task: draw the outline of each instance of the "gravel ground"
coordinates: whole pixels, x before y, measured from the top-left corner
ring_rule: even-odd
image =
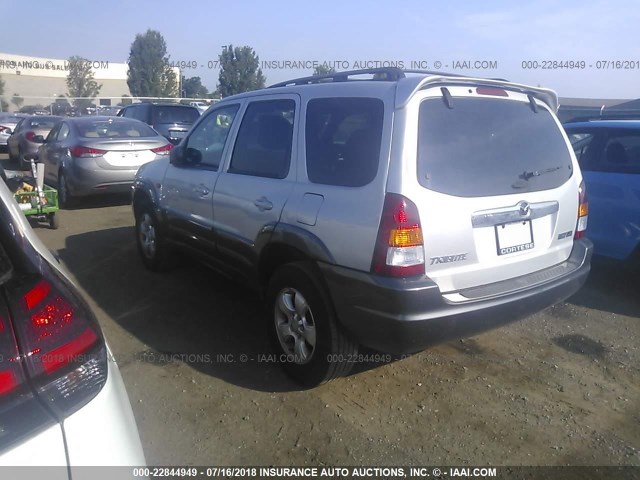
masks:
[[[57,252],[97,313],[122,372],[135,413],[148,462],[152,465],[623,465],[640,466],[640,282],[637,274],[597,261],[586,286],[571,299],[518,323],[465,340],[451,342],[398,361],[357,365],[355,374],[311,390],[300,390],[270,361],[262,313],[257,299],[238,286],[190,262],[170,274],[158,275],[144,271],[135,249],[131,210],[122,197],[90,201],[86,207],[60,213],[61,229],[35,228],[47,246]]]

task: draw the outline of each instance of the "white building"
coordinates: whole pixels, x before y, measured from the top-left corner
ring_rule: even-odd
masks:
[[[45,106],[55,101],[56,97],[66,96],[68,92],[66,81],[69,71],[69,65],[68,60],[34,57],[4,53],[0,53],[0,77],[5,83],[3,98],[10,104],[10,109],[17,109],[10,101],[15,93],[24,99],[23,106],[39,104]],[[96,81],[102,85],[100,92],[94,103],[101,105],[115,105],[122,101],[123,96],[131,96],[127,81],[128,64],[105,61],[89,61]],[[176,67],[176,78],[180,78],[180,71]]]

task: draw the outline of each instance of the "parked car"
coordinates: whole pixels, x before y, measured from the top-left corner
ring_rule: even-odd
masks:
[[[176,248],[198,254],[210,266],[263,293],[267,307],[266,321],[275,352],[287,372],[300,383],[312,386],[348,372],[357,360],[359,344],[384,352],[416,352],[434,344],[477,333],[525,317],[567,298],[581,287],[589,272],[592,244],[586,238],[586,197],[582,176],[566,136],[556,119],[557,97],[553,91],[492,79],[479,79],[436,73],[413,74],[396,69],[374,69],[298,79],[223,99],[208,110],[169,157],[142,166],[136,175],[133,202],[138,248],[143,263],[151,270],[164,270],[174,264]]]
[[[96,113],[97,115],[106,116],[117,116],[117,115],[123,107],[119,106],[99,106],[97,109]]]
[[[626,261],[632,260],[640,261],[640,119],[636,120],[602,120],[573,122],[564,124],[584,176],[589,194],[589,238],[594,242],[594,253],[617,260]]]
[[[19,122],[28,115],[17,113],[0,113],[0,150],[6,150],[8,140],[11,135]]]
[[[55,466],[71,468],[51,471],[53,478],[71,478],[72,467],[88,465],[145,465],[145,460],[133,414],[119,370],[93,313],[64,269],[35,235],[4,182],[0,183],[0,305],[0,466]]]
[[[22,113],[30,115],[49,115],[50,113],[49,111],[45,110],[45,108],[41,105],[28,105],[22,107],[19,112]]]
[[[117,116],[131,118],[145,122],[166,138],[173,144],[178,144],[184,137],[191,127],[200,116],[200,111],[193,106],[178,104],[140,103],[127,106],[120,111]]]
[[[8,148],[9,160],[21,169],[29,169],[29,164],[24,157],[25,154],[32,154],[36,153],[41,143],[35,141],[36,136],[46,137],[54,126],[61,120],[61,117],[55,116],[31,116],[21,120],[14,130],[8,141]]]
[[[209,107],[209,105],[204,102],[197,101],[193,101],[188,104],[192,106],[199,110],[200,114],[204,113]]]
[[[110,193],[125,193],[130,191],[136,171],[143,164],[162,157],[167,157],[173,145],[147,125],[137,120],[115,117],[90,116],[86,117],[65,118],[52,129],[46,139],[36,136],[34,140],[43,142],[38,151],[38,160],[45,164],[45,183],[57,187],[59,201],[62,207],[71,206],[77,197]]]

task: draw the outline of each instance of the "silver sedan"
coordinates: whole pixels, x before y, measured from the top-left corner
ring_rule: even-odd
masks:
[[[38,160],[45,165],[45,183],[57,186],[60,204],[64,207],[70,206],[78,197],[98,194],[130,192],[134,177],[141,165],[168,155],[173,145],[146,124],[137,120],[117,117],[91,117],[64,118],[50,132],[46,139],[36,135],[35,140],[43,142],[38,151]]]
[[[46,137],[52,129],[62,118],[55,116],[31,116],[21,120],[17,125],[13,131],[7,142],[9,158],[10,162],[22,169],[29,169],[29,164],[25,159],[24,155],[37,153],[40,144],[34,140],[38,135]]]

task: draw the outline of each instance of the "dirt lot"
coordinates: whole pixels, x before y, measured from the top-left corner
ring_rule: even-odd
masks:
[[[43,227],[35,229],[46,245],[58,254],[94,308],[120,366],[139,427],[148,462],[153,465],[461,465],[640,465],[640,275],[622,272],[619,268],[596,264],[586,287],[570,300],[522,322],[472,338],[443,345],[405,359],[386,364],[359,365],[355,374],[312,390],[302,391],[261,354],[269,353],[259,302],[238,286],[192,263],[169,274],[157,275],[144,271],[135,249],[131,211],[125,199],[110,199],[60,214],[61,226],[56,232]]]

